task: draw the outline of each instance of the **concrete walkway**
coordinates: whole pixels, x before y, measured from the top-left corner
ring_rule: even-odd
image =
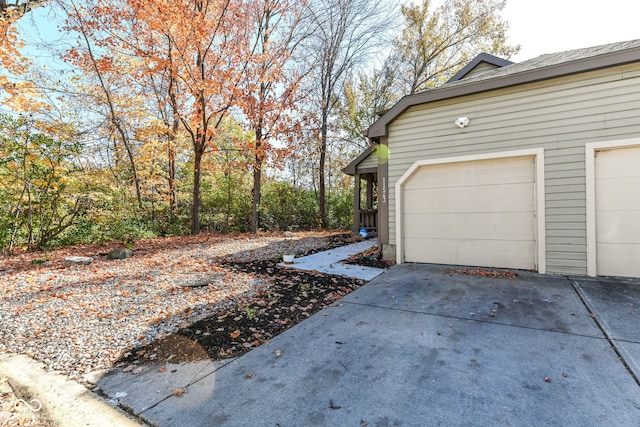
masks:
[[[516,278],[496,278],[463,274],[459,267],[401,264],[327,308],[240,358],[224,362],[204,362],[171,366],[161,372],[158,366],[148,366],[137,376],[114,369],[97,383],[108,396],[122,396],[119,403],[156,426],[304,426],[541,425],[564,426],[593,425],[637,426],[640,419],[640,387],[633,373],[640,347],[636,326],[640,324],[640,282],[612,288],[611,283],[519,272]],[[182,386],[189,392],[176,396],[169,391]]]
[[[357,265],[343,264],[339,262],[377,246],[377,239],[372,239],[345,246],[295,259],[293,264],[280,263],[279,266],[283,267],[294,268],[307,271],[316,271],[333,275],[338,275],[370,281],[381,274],[386,270]]]

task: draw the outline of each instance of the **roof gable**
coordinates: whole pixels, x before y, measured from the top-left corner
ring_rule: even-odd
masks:
[[[345,174],[350,175],[356,175],[358,169],[358,165],[368,158],[371,154],[375,155],[376,150],[378,146],[377,143],[369,146],[366,150],[344,168],[342,170]]]
[[[404,97],[397,103],[384,115],[371,125],[367,131],[367,136],[374,139],[387,135],[388,125],[410,107],[417,105],[505,88],[540,81],[638,62],[640,62],[640,39],[629,41],[569,51],[543,55],[521,63],[513,64],[489,71],[467,77],[461,80],[451,81],[440,87]]]
[[[470,62],[451,78],[446,82],[449,83],[461,80],[467,77],[479,74],[488,71],[513,64],[513,62],[485,53],[480,53]]]

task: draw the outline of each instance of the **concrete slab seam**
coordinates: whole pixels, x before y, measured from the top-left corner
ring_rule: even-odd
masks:
[[[183,387],[187,388],[187,389],[193,385],[216,373],[223,368],[231,364],[229,363],[222,364],[212,371],[202,376],[194,375],[190,381]],[[138,414],[134,414],[134,415],[142,417],[145,422],[150,423],[150,420],[148,420],[142,415],[146,412],[153,409],[173,396],[173,394],[169,394],[143,410]],[[133,408],[123,407],[122,409],[128,412],[133,413]],[[234,358],[230,361],[236,360],[238,358]]]
[[[619,350],[609,332],[610,329],[605,320],[598,317],[593,305],[587,294],[582,289],[577,281],[568,276],[564,276],[569,280],[578,296],[588,311],[590,316],[601,331],[620,361],[635,381],[640,388],[640,378],[635,373],[620,350]]]
[[[349,301],[342,304],[351,304],[360,306],[377,308],[382,309],[430,316],[458,320],[502,326],[535,331],[548,332],[571,336],[610,341],[607,337],[597,337],[589,335],[566,332],[549,329],[529,327],[530,326],[516,325],[489,320],[475,319],[455,316],[438,313],[433,313],[397,308],[380,306],[372,304],[359,303],[357,302]]]
[[[231,365],[234,361],[236,361],[238,357],[235,357],[222,364],[212,371],[202,376],[194,375],[190,381],[185,387],[188,387],[201,381],[217,373],[224,368]]]

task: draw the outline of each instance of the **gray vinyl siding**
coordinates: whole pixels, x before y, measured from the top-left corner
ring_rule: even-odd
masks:
[[[357,170],[360,171],[371,168],[376,168],[378,160],[377,159],[377,149],[374,149],[368,156],[357,165]]]
[[[586,208],[585,143],[640,137],[640,64],[632,64],[557,79],[421,105],[410,108],[389,125],[389,244],[396,245],[395,183],[416,160],[441,158],[542,147],[545,149],[546,253],[547,273],[586,274]],[[471,121],[467,128],[459,129],[454,124],[454,119],[467,115]]]

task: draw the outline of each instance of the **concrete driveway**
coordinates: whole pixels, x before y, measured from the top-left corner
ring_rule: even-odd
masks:
[[[514,278],[493,278],[461,273],[461,267],[404,264],[398,265],[340,301],[246,355],[222,365],[208,362],[178,366],[160,374],[156,368],[137,377],[115,372],[104,377],[99,384],[107,395],[127,395],[119,400],[150,423],[161,426],[320,426],[531,425],[600,425],[637,426],[640,421],[640,283],[520,273]],[[169,392],[177,385],[186,386],[189,392],[178,397]]]

